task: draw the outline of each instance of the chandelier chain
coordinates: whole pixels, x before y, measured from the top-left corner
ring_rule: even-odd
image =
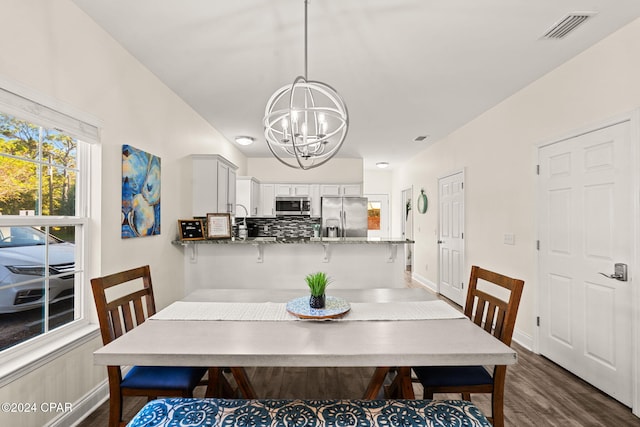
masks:
[[[349,124],[349,116],[345,103],[337,92],[330,86],[321,82],[308,80],[308,0],[304,0],[304,76],[298,76],[292,84],[282,87],[272,95],[267,104],[263,121],[265,138],[269,149],[276,159],[287,166],[304,170],[317,167],[329,161],[340,149],[346,137]]]
[[[304,0],[305,6],[304,29],[304,76],[305,80],[308,80],[308,0]]]

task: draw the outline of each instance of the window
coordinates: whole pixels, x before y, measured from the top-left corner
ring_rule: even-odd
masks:
[[[368,201],[368,230],[380,230],[380,223],[381,201]]]
[[[86,234],[87,214],[86,174],[88,151],[87,145],[72,136],[73,131],[60,130],[57,126],[48,126],[38,122],[38,117],[25,119],[7,112],[6,100],[18,100],[23,103],[30,101],[1,90],[0,101],[0,351],[4,351],[68,325],[82,317],[81,294],[84,272],[82,251]],[[41,121],[50,124],[55,123],[58,116],[63,125],[71,120],[69,116],[39,105],[46,112]]]

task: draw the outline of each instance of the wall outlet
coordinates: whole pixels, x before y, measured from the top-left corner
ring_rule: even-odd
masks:
[[[512,233],[505,233],[504,236],[504,244],[507,245],[515,245],[515,235]]]

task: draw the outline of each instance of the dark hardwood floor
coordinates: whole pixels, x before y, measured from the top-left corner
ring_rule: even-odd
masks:
[[[518,363],[508,368],[505,396],[505,422],[507,426],[577,426],[640,426],[640,419],[631,414],[631,410],[547,359],[514,344],[519,357]],[[260,398],[297,398],[316,399],[347,398],[360,399],[373,372],[373,368],[274,368],[248,368],[247,372]],[[81,423],[78,427],[103,427],[107,425],[109,404],[105,403]],[[125,402],[126,420],[132,418],[145,402],[142,398],[127,398]],[[472,399],[486,414],[490,412],[489,396],[472,395]],[[414,384],[417,399],[422,397],[421,385]],[[436,395],[436,398],[461,398],[455,395]],[[202,397],[204,389],[198,388],[195,393]]]

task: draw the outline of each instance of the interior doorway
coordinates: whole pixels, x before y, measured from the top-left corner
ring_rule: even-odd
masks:
[[[438,231],[439,273],[438,292],[461,306],[465,305],[466,293],[465,285],[464,238],[464,220],[465,216],[464,199],[464,172],[460,171],[438,178],[438,195],[439,199],[438,206],[439,224]]]
[[[636,233],[638,209],[634,200],[637,189],[637,140],[632,138],[633,127],[630,120],[623,120],[540,146],[538,153],[538,208],[539,250],[538,254],[539,312],[539,352],[628,406],[633,406],[637,415],[638,409],[634,402],[634,351],[632,303],[634,292],[633,275],[636,256],[634,240]],[[614,276],[619,266],[625,266],[624,276]]]
[[[366,197],[368,201],[368,237],[373,238],[385,238],[390,237],[390,231],[389,227],[390,221],[389,202],[389,198],[388,194],[368,194],[363,197]]]

